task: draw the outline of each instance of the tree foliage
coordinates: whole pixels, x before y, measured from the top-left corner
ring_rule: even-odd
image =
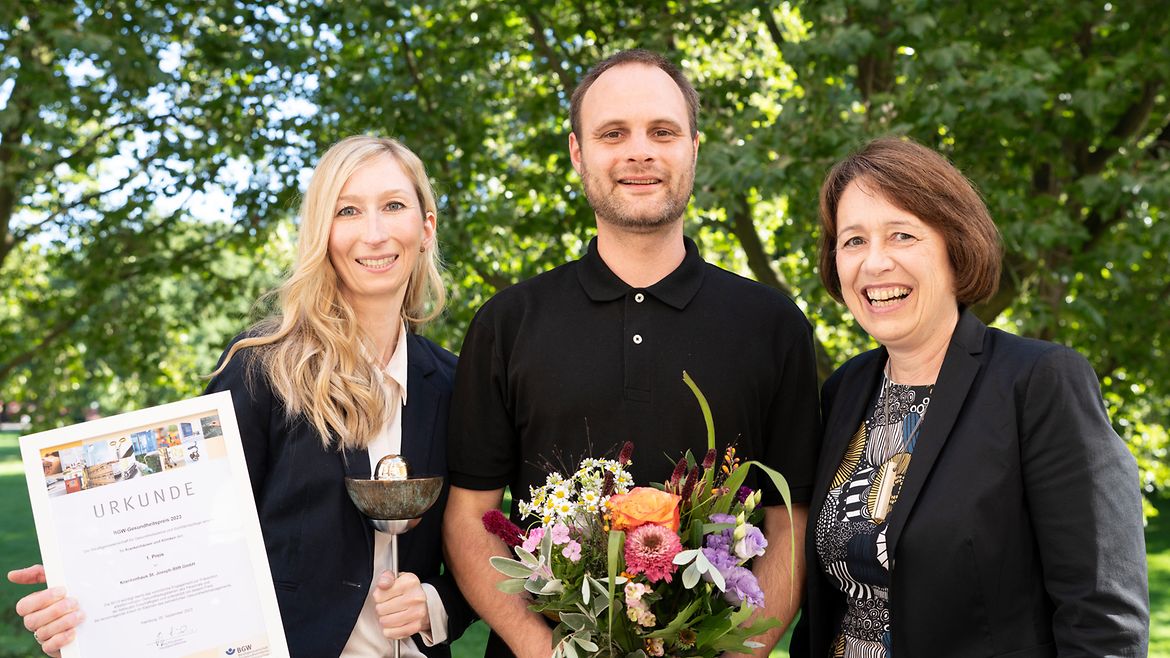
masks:
[[[249,290],[250,270],[223,267],[233,250],[256,258],[268,225],[294,192],[303,153],[293,149],[305,120],[280,116],[281,103],[291,100],[289,85],[303,75],[295,52],[283,45],[281,22],[260,3],[142,2],[114,1],[88,4],[48,2],[6,3],[0,29],[0,101],[0,275],[5,303],[0,309],[0,396],[38,406],[40,422],[58,422],[98,399],[118,406],[150,403],[198,391],[193,371],[203,322],[238,304],[235,294]],[[236,196],[236,221],[205,221],[199,218],[229,217],[226,209],[211,207],[215,187]]]
[[[830,164],[874,135],[905,134],[944,152],[980,187],[1006,239],[1003,287],[978,314],[1015,332],[1067,343],[1086,355],[1099,373],[1114,421],[1139,457],[1148,487],[1165,486],[1170,369],[1166,346],[1170,190],[1170,64],[1162,45],[1170,21],[1160,3],[845,1],[774,3],[744,0],[647,3],[553,0],[543,3],[447,0],[412,4],[289,2],[276,5],[243,2],[95,3],[91,6],[25,3],[25,16],[5,19],[0,151],[0,222],[5,228],[0,275],[6,283],[0,386],[11,396],[19,379],[50,388],[30,373],[102,361],[110,374],[141,378],[173,344],[174,315],[210,306],[221,320],[188,354],[212,353],[242,322],[241,297],[249,297],[279,269],[271,266],[259,278],[214,265],[226,252],[247,263],[288,212],[312,156],[343,135],[372,132],[400,137],[427,162],[441,195],[440,233],[453,291],[450,312],[428,332],[455,349],[472,312],[494,291],[576,256],[591,234],[593,220],[567,156],[568,94],[590,64],[623,47],[642,46],[665,51],[685,68],[703,98],[697,195],[686,222],[710,259],[795,295],[817,327],[822,374],[871,343],[815,277],[817,188]],[[234,214],[219,221],[196,220],[175,198],[213,185],[234,196]],[[270,249],[265,263],[288,264]],[[190,378],[186,364],[171,372]]]

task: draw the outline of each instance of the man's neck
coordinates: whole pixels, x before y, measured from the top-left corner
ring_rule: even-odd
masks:
[[[636,288],[646,288],[665,278],[681,264],[685,256],[685,247],[681,220],[659,231],[647,233],[635,233],[599,223],[597,238],[598,254],[609,269],[629,286]]]

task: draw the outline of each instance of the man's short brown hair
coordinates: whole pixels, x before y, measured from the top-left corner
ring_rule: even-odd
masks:
[[[984,202],[970,181],[942,155],[907,138],[883,137],[872,141],[834,166],[826,177],[820,192],[820,212],[821,232],[819,252],[820,278],[831,295],[839,301],[843,301],[839,274],[836,267],[837,213],[841,197],[850,183],[857,181],[898,208],[913,215],[942,234],[954,278],[956,298],[961,306],[966,307],[990,298],[998,288],[1003,250],[1001,237]]]
[[[597,78],[610,69],[624,64],[640,64],[658,68],[664,72],[675,82],[682,94],[687,106],[690,131],[693,137],[698,134],[697,124],[699,108],[699,96],[691,83],[676,65],[659,53],[644,49],[632,49],[620,52],[594,65],[585,75],[572,93],[570,104],[570,112],[571,130],[580,137],[580,109],[585,95]]]

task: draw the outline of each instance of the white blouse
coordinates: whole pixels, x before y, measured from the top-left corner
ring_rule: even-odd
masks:
[[[401,410],[407,403],[407,335],[405,323],[401,323],[395,350],[385,368],[375,363],[391,401],[390,416],[377,436],[367,447],[372,473],[379,459],[388,454],[400,454],[402,433]],[[389,552],[390,536],[381,532],[374,532],[373,576],[368,595],[349,639],[341,654],[342,658],[388,657],[392,655],[391,641],[385,638],[376,612],[374,599],[375,583],[382,572],[389,569]],[[423,582],[422,587],[426,597],[431,629],[420,634],[427,647],[446,642],[448,618],[443,603],[434,587]],[[401,657],[420,658],[424,657],[411,637],[401,641]]]

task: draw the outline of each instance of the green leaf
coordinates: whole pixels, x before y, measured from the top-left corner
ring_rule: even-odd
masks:
[[[588,618],[586,615],[577,613],[562,612],[559,617],[560,621],[568,626],[575,631],[580,631],[585,628]]]
[[[732,505],[735,501],[735,494],[743,484],[750,470],[751,465],[759,463],[750,461],[741,465],[733,471],[729,475],[722,486],[726,487],[730,493],[720,498],[716,503],[710,513],[716,513],[727,514],[730,510]]]
[[[686,627],[704,602],[700,599],[696,598],[675,616],[667,626],[653,632],[646,634],[645,637],[652,638],[674,638],[682,628]]]
[[[552,533],[546,531],[542,538],[540,552],[542,561],[547,564],[551,564],[553,552]]]
[[[535,555],[518,545],[513,549],[522,563],[533,568],[540,566],[541,562]]]
[[[593,600],[591,612],[596,617],[600,615],[610,604],[609,600],[604,596],[599,596]]]
[[[519,579],[509,579],[505,580],[502,580],[496,583],[496,588],[500,591],[507,594],[517,594],[525,591],[526,581]]]
[[[683,381],[691,390],[698,402],[703,416],[707,431],[707,440],[708,450],[713,450],[715,447],[715,433],[712,413],[709,405],[705,397],[697,385],[687,372],[683,370]]]
[[[611,603],[614,599],[616,582],[618,578],[619,568],[622,558],[622,548],[624,544],[625,533],[621,531],[611,530],[608,535],[607,558],[607,565],[608,599]],[[614,612],[616,606],[610,605],[607,614],[607,627],[612,633]]]
[[[500,556],[492,556],[489,561],[492,567],[501,573],[511,578],[526,578],[533,573],[533,569],[518,561]]]
[[[545,595],[558,594],[564,591],[563,583],[558,579],[554,579],[546,582],[544,584],[537,593],[541,595]]]
[[[736,627],[748,620],[755,611],[755,608],[749,605],[743,605],[733,611],[728,619],[729,623],[732,627]]]
[[[757,461],[748,461],[747,465],[757,466],[767,474],[780,494],[789,518],[789,533],[790,557],[789,573],[793,573],[796,562],[796,552],[795,523],[792,511],[792,503],[790,491],[787,481],[779,472]],[[795,586],[790,584],[789,596],[791,601],[795,595]]]

